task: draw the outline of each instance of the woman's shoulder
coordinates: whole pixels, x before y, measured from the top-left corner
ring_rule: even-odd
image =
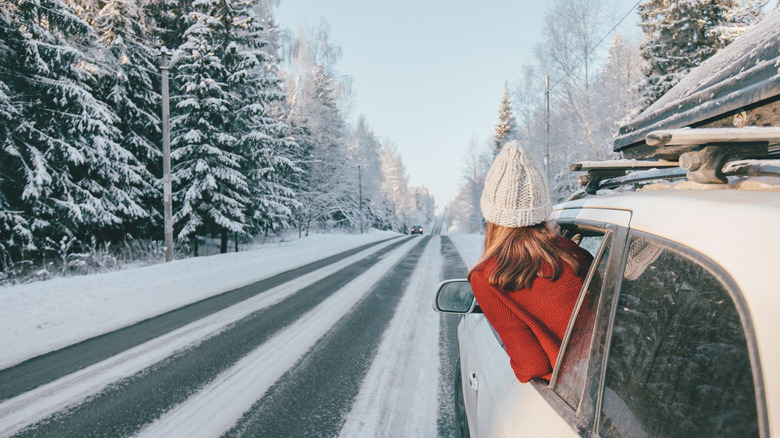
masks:
[[[559,247],[563,249],[576,258],[577,258],[581,265],[584,265],[585,267],[589,266],[593,259],[593,255],[568,238],[563,236],[559,236],[558,243]]]
[[[481,277],[487,276],[487,271],[489,271],[494,267],[496,262],[495,257],[491,257],[484,260],[479,261],[470,271],[471,275],[478,275]]]

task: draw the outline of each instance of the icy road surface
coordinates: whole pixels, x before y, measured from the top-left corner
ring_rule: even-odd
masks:
[[[20,362],[0,372],[0,436],[203,436],[453,436],[452,381],[457,348],[453,335],[457,317],[439,315],[431,310],[432,294],[441,279],[466,276],[466,262],[473,263],[479,252],[479,236],[463,236],[455,242],[445,236],[405,237],[390,239],[385,234],[370,241],[353,242],[351,252],[318,251],[320,262],[287,263],[289,269],[271,268],[272,275],[240,288],[179,307],[107,335],[93,337],[72,347]],[[31,356],[21,347],[7,354],[13,357]]]

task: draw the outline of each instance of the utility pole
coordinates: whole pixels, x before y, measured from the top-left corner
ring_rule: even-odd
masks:
[[[393,218],[393,226],[395,231],[396,223],[396,212],[395,208],[396,192],[399,187],[397,186],[399,185],[394,185],[393,188],[392,210]]]
[[[360,233],[363,234],[363,224],[362,201],[362,166],[358,165],[359,175],[359,205],[360,227]]]
[[[544,164],[546,176],[548,184],[548,191],[551,187],[550,172],[550,146],[549,142],[550,120],[550,79],[549,75],[545,75],[545,149],[545,153]]]
[[[162,102],[162,124],[163,146],[163,172],[164,206],[164,228],[166,249],[165,252],[165,262],[173,261],[173,235],[172,212],[171,162],[170,141],[170,125],[169,118],[170,114],[169,105],[168,74],[169,66],[168,59],[169,53],[166,47],[161,47],[161,64],[162,86],[161,94]]]

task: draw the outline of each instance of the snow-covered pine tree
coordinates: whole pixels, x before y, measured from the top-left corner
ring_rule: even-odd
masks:
[[[228,84],[234,92],[236,101],[236,116],[231,127],[239,142],[239,151],[245,159],[244,171],[249,184],[250,196],[247,215],[250,227],[247,231],[253,234],[284,229],[292,223],[295,209],[299,206],[296,196],[293,180],[298,169],[294,162],[294,156],[297,152],[298,144],[286,137],[289,127],[275,116],[274,105],[285,98],[278,72],[275,39],[276,26],[268,8],[257,7],[257,1],[235,2],[232,37],[237,43],[235,50],[227,50],[226,65],[230,72]]]
[[[672,87],[693,68],[699,65],[732,40],[748,26],[752,25],[761,16],[762,1],[742,0],[649,0],[639,5],[640,23],[645,35],[645,42],[642,46],[642,55],[647,62],[647,67],[645,71],[646,81],[643,92],[646,108]]]
[[[136,172],[142,176],[142,184],[137,195],[138,201],[150,215],[152,219],[133,224],[125,224],[125,230],[137,234],[159,238],[162,228],[162,184],[160,180],[162,163],[161,145],[160,96],[157,92],[160,88],[158,56],[159,52],[152,43],[151,29],[144,13],[136,1],[122,0],[104,1],[94,19],[101,51],[100,62],[107,71],[102,77],[99,89],[102,99],[110,105],[118,117],[117,125],[121,132],[120,145],[137,158]]]
[[[179,227],[178,240],[190,239],[197,257],[199,236],[216,234],[223,235],[229,232],[241,234],[245,232],[247,225],[245,214],[249,203],[249,186],[242,170],[244,159],[239,153],[238,140],[230,129],[236,114],[233,102],[235,95],[231,92],[228,82],[230,73],[223,62],[227,51],[236,47],[236,42],[229,39],[233,16],[230,4],[219,0],[197,0],[192,3],[194,24],[185,32],[186,41],[179,49],[183,52],[176,66],[176,71],[179,93],[174,97],[171,121],[172,133],[172,179],[175,203],[174,221]]]
[[[90,23],[77,16],[71,7],[62,0],[42,0],[34,2],[15,0],[10,5],[14,10],[12,25],[22,31],[24,38],[8,41],[17,56],[9,61],[12,81],[6,82],[13,96],[19,96],[22,122],[13,137],[24,166],[24,180],[15,196],[23,202],[23,215],[29,219],[38,250],[56,250],[60,239],[97,240],[121,236],[121,226],[128,220],[137,220],[149,215],[137,202],[136,189],[144,183],[136,170],[135,157],[118,143],[120,134],[116,113],[94,95],[101,69],[94,59],[95,33]]]
[[[10,94],[10,89],[6,84],[13,72],[10,60],[18,56],[6,42],[23,40],[22,34],[12,27],[10,22],[11,16],[9,9],[0,8],[0,170],[0,241],[0,280],[7,275],[16,261],[23,259],[26,253],[35,250],[29,221],[23,214],[21,196],[29,164],[25,162],[17,141],[13,138],[16,134],[14,128],[22,124],[21,114]]]
[[[193,23],[193,16],[191,13],[193,6],[192,0],[149,0],[143,7],[146,16],[151,23],[150,26],[153,30],[154,38],[162,45],[169,49],[175,49],[182,45],[186,40],[185,33]],[[173,81],[174,77],[169,79]]]
[[[505,82],[504,91],[499,110],[499,119],[496,125],[492,140],[494,147],[494,155],[497,155],[506,143],[517,139],[518,131],[516,122],[512,110],[508,86],[508,82]]]

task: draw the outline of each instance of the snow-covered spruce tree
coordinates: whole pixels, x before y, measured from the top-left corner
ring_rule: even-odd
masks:
[[[101,53],[99,60],[107,72],[102,76],[99,88],[101,99],[112,107],[118,118],[117,125],[121,132],[120,145],[137,158],[136,172],[142,176],[142,184],[135,196],[151,217],[135,224],[125,224],[125,230],[134,234],[159,238],[162,232],[162,187],[161,178],[162,170],[160,104],[160,90],[158,51],[154,46],[148,20],[137,2],[126,0],[111,0],[103,3],[102,7],[96,14],[94,19]]]
[[[178,94],[172,98],[175,110],[171,116],[172,138],[172,179],[174,195],[174,222],[179,227],[178,240],[190,240],[197,257],[199,237],[208,235],[245,232],[247,225],[245,213],[249,204],[249,187],[246,176],[242,171],[244,159],[239,152],[238,139],[230,129],[236,115],[233,103],[235,97],[228,85],[230,73],[224,63],[226,52],[237,44],[226,37],[231,31],[233,17],[228,4],[217,0],[197,0],[192,3],[194,24],[185,32],[186,41],[179,49],[183,52],[176,66]]]
[[[1,171],[0,176],[0,279],[4,278],[12,270],[14,263],[24,258],[25,254],[35,250],[29,221],[23,214],[21,195],[27,173],[26,170],[29,165],[24,158],[15,139],[15,127],[22,125],[21,114],[10,94],[10,89],[5,83],[13,72],[10,60],[18,55],[6,42],[14,40],[18,41],[23,39],[23,35],[10,25],[10,10],[0,9],[0,167]]]
[[[230,128],[239,141],[239,152],[245,159],[243,169],[246,175],[250,192],[247,216],[250,234],[266,233],[287,228],[293,221],[295,208],[299,207],[293,182],[299,170],[293,160],[299,146],[285,135],[291,128],[276,116],[274,105],[285,98],[278,72],[275,39],[276,26],[268,8],[256,8],[261,14],[255,14],[256,1],[235,2],[231,40],[235,40],[237,44],[228,48],[225,63],[230,72],[228,84],[234,92],[236,112]],[[226,243],[223,235],[223,250]]]
[[[510,99],[510,95],[508,87],[508,82],[505,82],[504,91],[499,110],[499,119],[496,125],[492,140],[494,147],[494,156],[498,154],[505,144],[513,140],[517,140],[518,132],[517,124],[513,114]]]
[[[769,2],[769,0],[735,0],[733,7],[727,9],[724,14],[725,18],[724,22],[719,26],[714,29],[727,44],[732,42],[749,28],[758,22],[763,16]],[[780,8],[780,2],[777,2],[775,9]]]
[[[121,132],[117,127],[118,119],[112,109],[95,95],[101,69],[95,60],[95,33],[90,23],[78,17],[65,2],[58,0],[43,0],[32,2],[17,0],[10,3],[13,10],[12,26],[21,31],[24,39],[12,39],[9,44],[18,56],[8,61],[11,73],[7,85],[12,96],[18,96],[22,123],[18,127],[13,137],[24,171],[24,178],[13,198],[20,201],[21,213],[28,219],[38,251],[55,251],[62,239],[77,240],[72,249],[76,250],[87,240],[103,240],[122,237],[122,227],[126,222],[144,218],[149,215],[137,201],[136,191],[144,184],[134,156],[119,143]]]
[[[642,55],[647,62],[645,73],[646,79],[643,92],[646,107],[650,105],[672,87],[693,68],[699,65],[731,41],[748,26],[752,25],[761,15],[762,2],[731,0],[649,0],[639,5],[640,25],[645,35],[645,42],[642,46]]]
[[[193,8],[193,0],[150,0],[143,5],[143,9],[152,29],[155,40],[160,44],[171,50],[175,49],[182,45],[186,40],[185,33],[193,23],[193,15],[190,13]],[[172,81],[176,78],[169,78]]]

